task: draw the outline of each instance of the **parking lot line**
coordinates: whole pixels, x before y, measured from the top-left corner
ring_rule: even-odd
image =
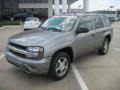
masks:
[[[114,31],[114,33],[120,33],[120,31]]]
[[[77,79],[80,86],[82,90],[89,90],[87,86],[81,76],[78,70],[74,64],[71,64],[72,69],[76,78]]]
[[[120,28],[120,26],[111,26],[114,28]]]
[[[4,26],[0,28],[1,29],[3,29],[7,27],[5,26]]]
[[[4,55],[3,53],[0,57],[0,60],[6,56]]]
[[[115,50],[120,51],[120,48],[115,48]]]
[[[4,26],[0,27],[0,29],[3,29],[9,27],[19,27],[19,25],[15,25],[13,26],[7,25],[9,26]]]

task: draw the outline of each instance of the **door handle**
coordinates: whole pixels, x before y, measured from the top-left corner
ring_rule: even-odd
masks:
[[[93,36],[95,36],[95,34],[90,35]]]
[[[103,31],[104,34],[106,31]]]

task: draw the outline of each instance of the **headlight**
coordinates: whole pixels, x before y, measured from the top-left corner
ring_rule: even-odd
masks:
[[[27,53],[26,57],[35,58],[39,59],[42,58],[43,53],[44,49],[41,47],[28,47],[27,50],[28,53]]]

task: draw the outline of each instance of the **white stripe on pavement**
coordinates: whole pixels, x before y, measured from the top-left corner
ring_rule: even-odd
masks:
[[[114,28],[120,28],[120,26],[111,26]]]
[[[0,57],[0,60],[6,56],[4,55],[3,53]]]
[[[7,27],[5,26],[4,26],[0,28],[1,29],[3,29]]]
[[[4,27],[14,27],[12,28],[16,27],[20,27],[20,25],[8,25]]]
[[[0,29],[3,29],[9,27],[19,27],[21,25],[9,25],[7,26],[2,26]]]
[[[80,86],[82,90],[89,90],[87,86],[81,76],[78,70],[74,64],[71,64],[72,69],[76,78],[77,79]]]
[[[120,48],[115,48],[115,50],[120,51]]]
[[[116,33],[120,33],[120,31],[113,31]]]

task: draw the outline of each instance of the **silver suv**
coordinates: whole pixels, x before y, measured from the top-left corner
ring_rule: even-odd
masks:
[[[50,17],[50,18],[43,23],[39,29],[31,31],[23,32],[19,34],[13,36],[9,38],[8,43],[8,45],[5,53],[7,60],[7,61],[25,71],[29,73],[47,73],[54,79],[59,80],[63,78],[67,75],[68,72],[70,67],[70,63],[71,63],[79,56],[97,49],[99,55],[104,55],[108,52],[109,46],[110,43],[112,38],[113,32],[113,30],[107,17],[103,15],[95,14],[89,14],[73,15],[69,15],[65,14],[67,15],[59,15]]]

